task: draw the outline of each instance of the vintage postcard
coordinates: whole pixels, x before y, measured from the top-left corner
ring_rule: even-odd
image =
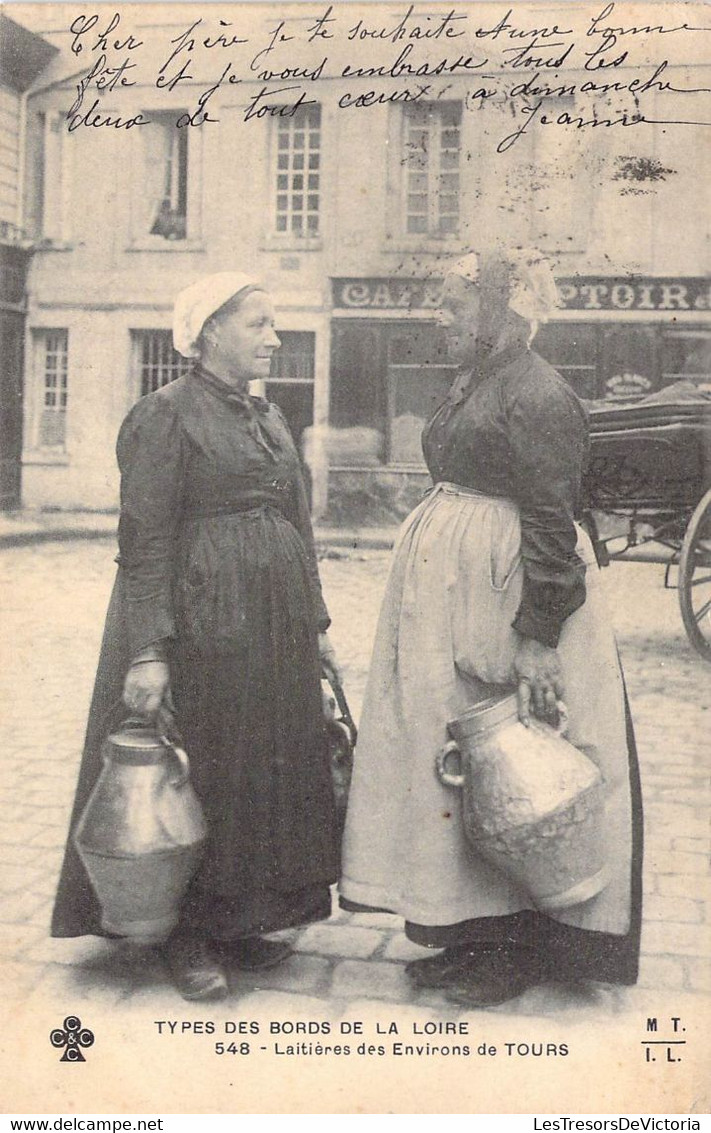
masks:
[[[0,825],[4,1107],[18,1114],[472,1113],[677,1115],[676,1129],[696,1129],[708,1110],[711,928],[708,725],[711,660],[711,8],[707,2],[604,1],[117,3],[6,3],[0,15],[2,324],[3,821]],[[359,727],[343,852],[323,740],[318,664],[333,675],[329,748],[343,802],[355,722]],[[521,748],[526,703],[547,713],[563,694],[570,743],[534,721]],[[187,784],[161,735],[184,742],[193,776]],[[125,722],[158,714],[157,732]]]

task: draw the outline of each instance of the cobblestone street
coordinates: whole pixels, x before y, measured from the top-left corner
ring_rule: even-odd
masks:
[[[113,540],[92,541],[49,542],[3,550],[1,559],[5,661],[0,672],[3,717],[0,936],[7,996],[15,998],[23,1011],[41,1011],[46,1003],[61,1004],[60,1011],[87,1001],[95,1018],[99,1011],[126,1012],[126,1019],[180,1017],[184,1006],[172,989],[155,954],[97,940],[49,940],[46,932],[64,839],[105,607],[113,577]],[[663,568],[650,564],[614,564],[605,575],[628,683],[642,764],[646,827],[645,896],[642,973],[637,989],[548,985],[484,1015],[492,1019],[554,1020],[572,1028],[633,1013],[651,1015],[663,999],[698,1013],[708,1004],[711,912],[708,737],[711,669],[691,651],[684,635],[675,592],[663,590]],[[426,952],[405,940],[396,917],[335,914],[333,920],[296,933],[296,953],[284,966],[258,978],[237,974],[231,1000],[211,1011],[211,1017],[354,1017],[376,1007],[397,1010],[397,1018],[457,1019],[467,1017],[438,994],[411,990],[403,963]],[[360,709],[372,639],[389,558],[388,552],[331,550],[323,551],[322,578],[333,621],[331,635],[346,675],[347,691],[356,717]]]

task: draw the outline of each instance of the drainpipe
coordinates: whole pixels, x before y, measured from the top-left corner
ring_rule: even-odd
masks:
[[[18,149],[18,170],[16,216],[16,226],[18,230],[18,235],[24,233],[24,218],[25,210],[24,206],[25,184],[26,177],[25,173],[27,128],[27,108],[29,93],[29,88],[20,93],[20,107]]]

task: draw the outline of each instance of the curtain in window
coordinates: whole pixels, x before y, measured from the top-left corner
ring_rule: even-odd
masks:
[[[143,130],[144,157],[142,174],[143,180],[143,198],[145,205],[141,228],[143,235],[156,235],[168,238],[185,238],[185,218],[178,206],[178,183],[180,176],[180,139],[172,117],[167,121],[155,120]]]

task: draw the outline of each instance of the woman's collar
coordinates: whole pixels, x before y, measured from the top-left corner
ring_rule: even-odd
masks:
[[[213,393],[224,400],[240,404],[246,407],[250,406],[263,411],[268,407],[268,403],[265,399],[250,394],[247,387],[239,388],[219,377],[205,367],[201,362],[197,361],[193,368],[193,374]]]
[[[529,348],[525,339],[517,338],[488,349],[484,347],[470,365],[461,369],[455,378],[449,392],[448,400],[456,404],[464,400],[473,389],[477,387],[494,374],[498,373],[528,353]]]

